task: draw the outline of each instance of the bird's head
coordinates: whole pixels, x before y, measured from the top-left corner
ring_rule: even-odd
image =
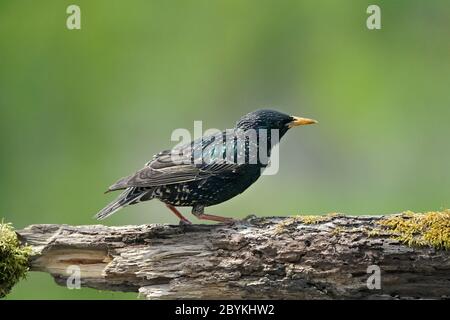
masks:
[[[249,113],[240,118],[236,124],[236,128],[244,130],[255,129],[255,130],[264,129],[268,130],[277,129],[279,130],[279,135],[280,139],[291,127],[318,123],[316,120],[300,117],[292,116],[285,114],[275,110],[265,109],[261,109]]]

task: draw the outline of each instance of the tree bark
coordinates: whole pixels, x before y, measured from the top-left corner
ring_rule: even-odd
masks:
[[[251,217],[233,225],[153,225],[108,227],[101,225],[76,226],[62,225],[32,225],[18,232],[21,241],[32,247],[31,270],[51,273],[58,284],[65,285],[70,273],[68,267],[75,265],[80,268],[82,286],[106,290],[136,292],[148,299],[374,299],[450,298],[450,255],[448,251],[427,247],[413,248],[403,244],[386,234],[371,231],[377,229],[377,222],[383,216],[343,216],[337,215],[314,221],[307,221],[303,219],[278,217],[262,218]],[[379,266],[381,289],[377,289],[376,272]]]

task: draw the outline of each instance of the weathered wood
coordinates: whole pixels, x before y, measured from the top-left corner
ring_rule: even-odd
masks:
[[[153,225],[110,227],[99,225],[79,226],[57,225],[32,225],[18,232],[22,241],[33,247],[30,270],[48,272],[53,276],[58,284],[66,285],[68,265],[80,266],[82,286],[106,290],[137,292],[149,299],[234,299],[238,298],[265,299],[293,299],[442,298],[450,297],[450,252],[429,247],[413,248],[404,245],[384,234],[371,233],[381,216],[341,216],[337,215],[318,221],[276,217],[266,218],[251,217],[234,225],[191,225],[187,226]],[[381,289],[368,289],[367,280],[371,274],[366,273],[369,265],[378,265],[381,271]]]

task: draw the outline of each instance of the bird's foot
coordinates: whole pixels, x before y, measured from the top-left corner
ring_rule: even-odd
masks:
[[[192,225],[192,222],[187,219],[180,219],[179,221],[179,225],[181,226],[188,225]]]
[[[233,225],[241,221],[238,219],[228,218],[224,218],[226,219],[222,222],[225,224],[229,225]]]
[[[239,222],[239,220],[231,218],[226,217],[216,216],[208,214],[205,214],[200,217],[199,218],[199,219],[213,221],[220,222],[229,225],[235,224],[235,223]]]
[[[231,225],[239,221],[239,220],[234,219],[232,218],[219,216],[207,214],[201,214],[196,216],[201,220],[206,220],[224,223],[224,224]]]

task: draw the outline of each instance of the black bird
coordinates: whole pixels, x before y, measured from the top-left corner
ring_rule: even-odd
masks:
[[[160,152],[140,170],[134,174],[121,179],[111,186],[106,192],[125,189],[117,199],[96,214],[96,219],[104,219],[123,207],[156,198],[161,201],[180,219],[180,223],[191,223],[176,209],[176,205],[193,207],[191,213],[200,219],[224,222],[229,222],[233,219],[204,213],[204,208],[221,203],[234,197],[245,190],[259,178],[267,163],[264,159],[270,157],[271,149],[278,141],[273,130],[277,131],[279,140],[291,128],[295,126],[317,123],[315,120],[291,116],[274,110],[263,109],[249,113],[237,121],[235,128],[201,138],[177,148]],[[266,150],[260,148],[263,144],[267,146]]]

